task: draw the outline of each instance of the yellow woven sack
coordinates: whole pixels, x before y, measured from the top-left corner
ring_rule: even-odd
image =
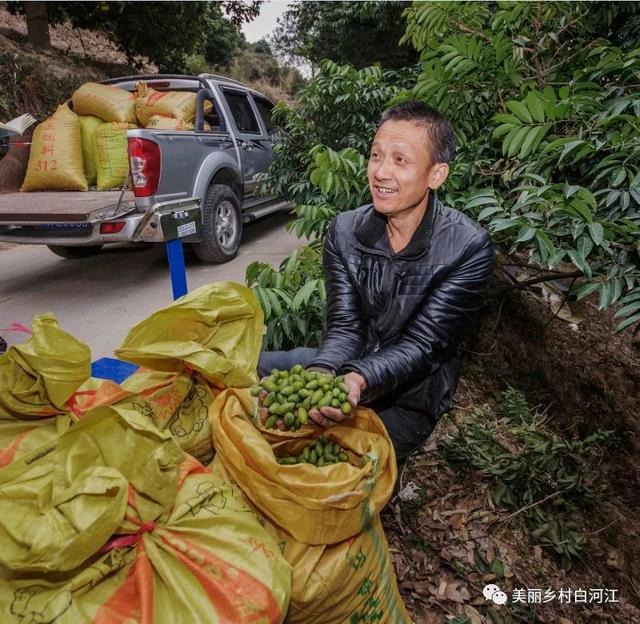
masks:
[[[90,375],[90,351],[88,347],[60,328],[52,313],[35,316],[32,323],[32,335],[27,341],[13,346],[4,354],[0,356],[0,468],[5,467],[32,450],[53,439],[68,429],[74,420],[68,402]]]
[[[192,92],[168,91],[156,91],[141,80],[136,86],[138,95],[135,101],[135,109],[138,121],[145,127],[149,127],[149,122],[152,116],[158,116],[179,119],[185,122],[192,122],[196,115],[196,94]],[[207,99],[204,103],[204,111],[206,115],[212,110],[213,106]]]
[[[194,124],[190,122],[186,122],[180,119],[165,117],[158,115],[154,115],[149,118],[146,127],[147,129],[164,130],[177,130],[194,131]],[[204,124],[203,131],[210,132],[211,128],[209,124],[205,122]]]
[[[209,463],[213,458],[213,448],[208,411],[211,404],[220,390],[212,386],[197,372],[163,372],[139,370],[122,383],[122,389],[135,395],[126,402],[142,415],[149,418],[161,430],[168,430],[183,450],[203,463]]]
[[[90,82],[84,84],[73,93],[72,98],[74,112],[78,115],[89,115],[98,117],[106,122],[137,123],[135,105],[136,95],[121,88]]]
[[[200,622],[246,624],[278,624],[283,621],[289,601],[291,570],[274,542],[240,498],[195,459],[184,454],[169,435],[125,408],[100,408],[90,411],[79,423],[53,443],[0,472],[0,533],[3,545],[0,558],[0,618],[3,623],[50,622],[73,624],[80,622],[108,623],[171,624],[178,622]]]
[[[54,314],[46,313],[34,317],[32,323],[32,336],[24,342],[13,346],[4,354],[0,356],[0,416],[26,417],[35,418],[63,411],[65,404],[78,387],[90,377],[90,348],[60,328]]]
[[[97,178],[96,157],[94,152],[96,139],[95,135],[97,128],[104,123],[100,118],[93,116],[80,116],[79,118],[81,129],[81,140],[84,171],[89,185],[95,185]]]
[[[298,542],[314,545],[333,544],[351,538],[366,528],[370,519],[378,515],[391,496],[397,473],[396,462],[392,444],[382,421],[370,410],[359,407],[347,425],[332,427],[324,431],[324,436],[348,450],[351,462],[336,464],[320,469],[308,464],[289,466],[277,464],[275,455],[297,455],[312,440],[320,435],[320,429],[307,433],[306,438],[294,437],[270,444],[252,423],[253,400],[248,390],[229,389],[218,395],[209,412],[216,452],[233,481],[237,483],[260,513],[288,531]]]
[[[138,127],[132,124],[110,123],[104,123],[96,129],[94,153],[97,171],[97,189],[101,191],[122,186],[126,180],[129,173],[127,134],[127,129]]]
[[[245,286],[231,281],[222,281],[203,286],[192,291],[167,307],[163,308],[132,328],[116,353],[118,358],[137,364],[149,370],[170,372],[197,371],[209,384],[218,388],[233,387],[248,387],[257,382],[256,368],[262,341],[263,315],[261,307],[252,291]]]
[[[155,129],[159,130],[163,129],[170,130],[193,130],[194,127],[193,123],[187,122],[181,119],[170,117],[166,117],[159,115],[152,115],[148,120],[145,127],[148,129]]]
[[[80,123],[76,114],[63,103],[52,116],[36,127],[33,136],[26,176],[20,190],[24,192],[52,190],[75,190],[86,191],[88,187],[83,165]]]
[[[290,606],[285,621],[289,624],[344,624],[350,622],[383,622],[387,624],[407,624],[411,622],[399,593],[385,535],[379,516],[372,518],[370,524],[358,534],[344,541],[333,544],[311,546],[294,539],[288,531],[272,522],[254,507],[267,531],[279,545],[284,556],[293,569],[293,577]],[[222,481],[232,482],[223,464],[223,456],[218,454],[210,467],[214,476]],[[237,485],[232,485],[234,490],[241,490]]]

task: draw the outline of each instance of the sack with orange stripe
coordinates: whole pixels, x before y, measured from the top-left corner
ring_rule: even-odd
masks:
[[[388,624],[407,624],[410,620],[399,594],[379,513],[391,496],[397,473],[395,454],[386,429],[375,413],[367,409],[358,408],[347,424],[307,433],[305,437],[300,437],[301,429],[288,437],[284,431],[279,438],[265,438],[252,422],[253,400],[248,391],[230,389],[221,393],[213,403],[210,414],[217,454],[211,468],[215,475],[237,485],[250,504],[263,520],[266,529],[280,545],[284,556],[294,569],[290,608],[285,621],[292,624],[343,624],[347,622],[384,622]],[[277,463],[277,458],[302,454],[303,448],[321,435],[346,450],[349,461],[329,464],[319,467],[306,463],[291,465]]]
[[[208,410],[216,395],[225,387],[248,387],[256,382],[256,364],[261,347],[263,320],[262,310],[251,290],[240,284],[224,281],[206,285],[194,290],[170,305],[156,312],[132,328],[116,353],[119,358],[144,367],[123,383],[121,388],[138,396],[134,403],[135,409],[151,418],[157,427],[169,430],[183,449],[205,463],[211,462],[214,453]]]
[[[51,440],[68,429],[76,419],[72,408],[75,394],[90,377],[90,348],[60,328],[53,314],[41,314],[33,318],[31,337],[24,342],[13,346],[4,354],[0,356],[0,469],[8,465],[17,458]]]
[[[158,91],[150,87],[143,80],[136,83],[137,95],[135,102],[135,109],[138,121],[145,127],[149,127],[149,121],[155,116],[177,119],[186,122],[194,121],[196,114],[196,103],[197,97],[195,93],[186,91]],[[205,114],[211,113],[214,105],[208,100],[203,105]]]
[[[48,622],[75,624],[79,622],[157,624],[192,622],[247,624],[283,622],[290,594],[291,570],[274,542],[260,525],[257,518],[234,492],[201,464],[181,450],[168,432],[161,432],[124,403],[117,407],[102,407],[89,411],[78,424],[51,443],[0,472],[0,533],[3,537],[0,565],[0,619],[3,623]]]

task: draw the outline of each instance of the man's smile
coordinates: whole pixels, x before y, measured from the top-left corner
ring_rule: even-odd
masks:
[[[393,194],[397,192],[397,189],[392,188],[379,185],[374,185],[374,187],[375,191],[381,194],[389,195]]]

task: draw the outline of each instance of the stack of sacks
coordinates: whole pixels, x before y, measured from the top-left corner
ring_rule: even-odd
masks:
[[[127,130],[138,126],[159,130],[193,130],[196,113],[196,93],[175,91],[159,92],[149,87],[143,82],[137,83],[137,95],[117,87],[90,82],[82,85],[72,95],[73,112],[65,103],[52,116],[35,128],[27,172],[20,191],[69,190],[86,190],[95,184],[99,191],[122,187],[129,174]],[[204,104],[205,114],[210,112],[214,106],[207,100]],[[205,123],[205,130],[209,132],[210,126]]]
[[[252,421],[253,401],[249,391],[228,389],[217,397],[209,411],[217,454],[211,468],[215,475],[237,485],[282,550],[284,556],[294,569],[290,607],[286,620],[289,624],[343,624],[347,622],[383,622],[387,624],[408,624],[410,620],[399,594],[379,514],[391,496],[397,473],[396,462],[392,444],[382,421],[371,410],[358,408],[346,424],[322,430],[304,428],[295,432],[273,431],[267,440]],[[277,458],[297,455],[321,434],[347,451],[348,460],[319,467],[308,463],[289,465],[278,463]]]
[[[193,622],[248,624],[282,622],[288,606],[292,573],[274,541],[234,491],[193,458],[185,455],[167,432],[162,432],[127,407],[102,407],[90,411],[76,426],[49,444],[0,472],[0,579],[0,619],[3,623],[50,622],[73,624],[80,622],[125,622],[139,624]]]
[[[150,421],[157,428],[171,433],[181,448],[203,462],[211,462],[214,452],[208,410],[215,397],[226,387],[248,387],[256,382],[255,364],[261,347],[262,310],[251,290],[234,282],[219,282],[199,288],[135,326],[117,352],[120,358],[143,366],[120,386],[110,381],[90,377],[90,349],[60,328],[53,314],[46,314],[34,317],[32,338],[11,348],[0,359],[0,469],[66,431],[90,410],[99,406],[124,404]]]
[[[193,130],[193,124],[196,114],[196,94],[191,92],[171,91],[162,92],[154,90],[141,80],[136,86],[138,94],[135,103],[135,109],[138,121],[146,128],[157,129]],[[213,108],[211,101],[204,101],[204,114],[210,113]]]
[[[126,181],[129,171],[126,129],[138,127],[135,108],[135,95],[119,88],[95,83],[85,83],[72,95],[73,111],[65,104],[59,106],[55,114],[37,126],[34,133],[27,172],[21,191],[67,190],[88,190],[89,185],[97,185],[98,191],[121,187]]]
[[[256,365],[262,342],[263,312],[251,289],[233,282],[219,282],[199,287],[169,306],[158,311],[131,329],[116,355],[121,359],[143,367],[122,384],[122,389],[136,396],[132,407],[153,421],[157,428],[171,432],[182,449],[206,464],[212,460],[214,452],[208,415],[209,408],[215,397],[226,387],[249,387],[257,381]]]
[[[95,83],[86,83],[74,92],[72,99],[74,110],[80,116],[82,132],[82,143],[85,173],[89,184],[95,184],[98,190],[105,190],[122,187],[128,177],[129,171],[127,136],[127,129],[138,128],[135,110],[135,95],[121,88]]]

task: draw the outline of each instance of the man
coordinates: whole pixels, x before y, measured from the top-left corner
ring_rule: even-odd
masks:
[[[295,364],[345,375],[351,405],[366,404],[382,418],[393,441],[398,459],[402,460],[425,442],[442,413],[449,408],[460,376],[455,357],[458,340],[482,306],[495,259],[489,234],[461,212],[444,206],[437,198],[436,190],[447,180],[455,139],[448,121],[438,112],[420,102],[408,101],[384,111],[370,151],[368,178],[373,203],[338,215],[332,222],[324,242],[323,265],[327,295],[327,323],[319,349],[300,348],[289,352],[266,352],[261,355],[258,371],[264,377],[272,368],[287,369]],[[338,424],[345,416],[337,409],[327,407],[310,412],[310,418],[322,427]]]

